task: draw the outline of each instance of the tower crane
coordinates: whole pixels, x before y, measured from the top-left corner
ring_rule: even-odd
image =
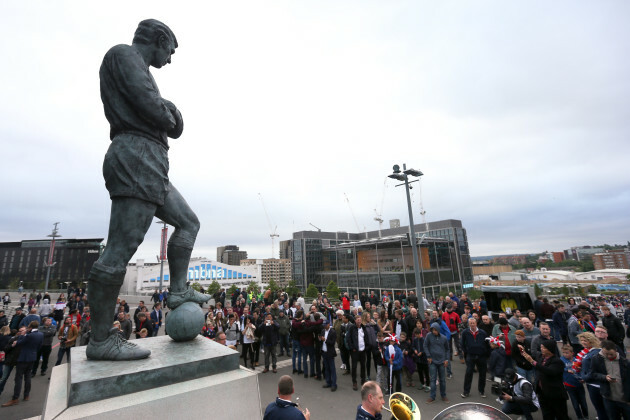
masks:
[[[344,196],[349,208],[354,221],[355,225],[357,229],[357,233],[358,233],[362,232],[360,228],[357,220],[351,205],[350,202],[350,201],[346,193],[344,193]]]
[[[271,232],[269,236],[270,236],[272,244],[272,254],[271,258],[275,258],[275,238],[279,237],[280,236],[276,233],[277,231],[277,224],[274,228],[263,199],[262,195],[258,192],[259,198],[263,207],[270,231]]]
[[[379,238],[381,237],[381,233],[383,221],[382,216],[384,201],[387,185],[387,177],[385,177],[384,181],[382,194],[380,206],[380,213],[375,207],[374,211],[376,215],[373,220],[377,221],[379,224]]]

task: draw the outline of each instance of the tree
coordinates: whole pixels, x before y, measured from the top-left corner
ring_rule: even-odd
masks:
[[[201,284],[199,282],[195,282],[191,284],[191,289],[192,287],[195,291],[199,292],[201,288]]]
[[[306,296],[312,298],[316,298],[319,292],[317,288],[314,284],[310,283],[306,291]]]
[[[296,285],[296,284],[295,280],[290,280],[285,290],[288,295],[291,296],[297,295],[300,291],[300,290]]]
[[[535,284],[534,287],[535,291],[535,295],[537,296],[541,296],[543,293],[543,289],[537,284]]]
[[[220,290],[220,285],[217,280],[213,280],[213,281],[208,287],[206,291],[206,293],[210,295],[214,295],[216,293]]]
[[[269,289],[271,289],[272,295],[276,296],[275,295],[276,293],[280,288],[279,286],[273,278],[271,279],[270,280],[268,286]]]
[[[328,285],[326,289],[327,293],[329,299],[332,299],[339,300],[340,290],[337,285],[336,282],[331,280]]]
[[[247,291],[248,294],[252,293],[253,294],[257,297],[260,293],[260,287],[258,283],[254,281],[250,281],[248,284]]]
[[[232,296],[237,290],[237,288],[235,284],[234,284],[230,286],[230,287],[226,292],[226,296]]]

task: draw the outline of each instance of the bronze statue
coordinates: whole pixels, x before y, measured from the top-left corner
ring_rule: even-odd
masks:
[[[129,360],[145,358],[151,355],[149,351],[123,339],[111,328],[117,296],[124,279],[127,265],[141,243],[155,216],[176,228],[168,242],[167,255],[170,272],[169,308],[174,309],[185,302],[204,303],[211,297],[201,294],[186,285],[189,260],[200,225],[195,214],[168,178],[168,137],[177,139],[183,132],[182,114],[173,103],[161,97],[159,90],[149,70],[150,65],[158,69],[171,62],[171,57],[178,45],[175,36],[168,26],[150,18],[139,23],[131,45],[116,45],[106,53],[99,71],[101,96],[106,117],[110,124],[111,143],[104,160],[103,173],[112,202],[107,246],[99,259],[93,266],[88,279],[92,335],[86,351],[87,358],[95,360]]]

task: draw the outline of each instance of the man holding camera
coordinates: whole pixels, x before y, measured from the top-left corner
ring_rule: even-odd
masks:
[[[501,409],[505,414],[522,414],[528,420],[533,418],[531,413],[536,412],[540,406],[538,399],[534,390],[533,385],[522,376],[517,374],[513,369],[509,368],[505,371],[504,381],[501,385],[493,383],[492,392],[496,394],[500,394],[499,398],[503,401],[503,405]]]

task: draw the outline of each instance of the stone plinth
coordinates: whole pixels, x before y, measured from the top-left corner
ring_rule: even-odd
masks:
[[[72,406],[119,396],[145,390],[148,387],[165,386],[234,370],[239,368],[239,354],[233,350],[200,336],[189,342],[176,343],[167,336],[142,339],[138,343],[151,351],[151,356],[144,360],[119,362],[111,361],[94,361],[86,359],[85,346],[72,349],[68,380],[68,405]]]

